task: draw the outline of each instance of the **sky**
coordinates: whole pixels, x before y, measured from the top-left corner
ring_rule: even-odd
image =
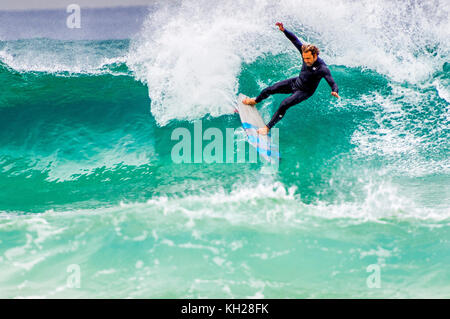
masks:
[[[0,0],[0,10],[21,10],[44,9],[55,9],[66,8],[70,4],[77,4],[81,7],[106,7],[129,6],[133,6],[146,5],[151,4],[157,2],[157,0]]]

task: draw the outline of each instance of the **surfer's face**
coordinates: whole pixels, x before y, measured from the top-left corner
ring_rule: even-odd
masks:
[[[312,66],[317,59],[317,55],[313,55],[309,50],[308,52],[302,53],[302,56],[304,61],[309,67]]]

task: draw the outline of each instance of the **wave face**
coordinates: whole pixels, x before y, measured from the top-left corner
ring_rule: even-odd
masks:
[[[0,298],[56,297],[246,298],[449,297],[450,279],[448,275],[450,231],[449,142],[450,79],[448,2],[444,1],[419,2],[321,1],[223,1],[219,3],[199,0],[163,3],[152,8],[137,35],[126,40],[59,40],[40,38],[0,41],[0,243]],[[312,98],[290,109],[277,126],[280,132],[280,148],[283,158],[277,170],[267,174],[266,163],[208,163],[176,164],[172,158],[174,129],[184,128],[193,133],[200,120],[204,130],[215,127],[225,134],[226,128],[240,128],[240,121],[231,109],[238,93],[256,96],[264,87],[298,74],[301,63],[298,52],[273,24],[280,20],[304,41],[316,43],[340,88],[341,100],[332,99],[327,83],[323,81]],[[281,95],[267,99],[258,107],[267,122],[285,96]],[[82,274],[79,289],[68,285],[74,268]],[[380,271],[379,289],[370,284],[373,267]],[[236,129],[233,146],[244,140],[244,133]]]

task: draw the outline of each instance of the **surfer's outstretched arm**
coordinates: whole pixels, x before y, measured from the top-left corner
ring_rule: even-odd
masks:
[[[285,29],[282,23],[278,22],[276,24],[279,28],[285,35],[294,45],[299,51],[301,53],[302,53],[301,49],[302,45],[301,41],[299,40],[295,34]]]
[[[338,86],[337,85],[333,78],[329,69],[327,67],[324,72],[324,77],[327,82],[331,88],[332,90],[332,95],[339,98],[338,92],[339,92]]]

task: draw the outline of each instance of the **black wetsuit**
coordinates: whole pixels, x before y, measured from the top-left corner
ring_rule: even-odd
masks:
[[[258,103],[273,94],[281,93],[288,94],[293,94],[284,99],[270,121],[267,126],[270,130],[284,115],[289,108],[309,98],[315,91],[318,86],[321,79],[324,77],[332,89],[332,91],[338,93],[338,87],[331,75],[330,71],[324,61],[319,56],[310,68],[304,61],[303,63],[301,71],[298,77],[293,78],[282,81],[264,89],[255,100]],[[297,49],[302,53],[301,48],[302,44],[298,38],[291,32],[285,29],[284,33],[288,39],[292,42]]]

